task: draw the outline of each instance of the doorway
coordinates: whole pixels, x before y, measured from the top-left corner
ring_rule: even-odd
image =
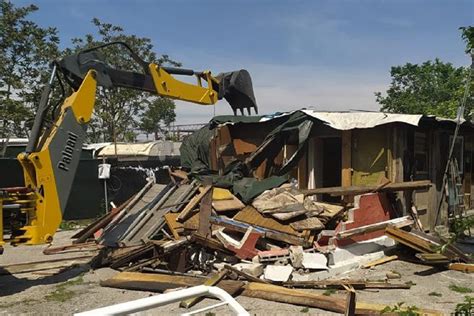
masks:
[[[329,137],[325,138],[322,138],[322,187],[328,187],[341,186],[342,151],[342,145],[340,137]],[[322,201],[327,202],[340,202],[340,197],[334,197],[327,194],[322,194]]]

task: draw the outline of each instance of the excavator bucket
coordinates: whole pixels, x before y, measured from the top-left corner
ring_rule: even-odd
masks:
[[[239,110],[243,116],[246,108],[250,116],[252,107],[258,115],[258,111],[251,78],[249,72],[243,69],[242,70],[218,74],[216,78],[219,82],[219,99],[225,98],[230,105],[235,115],[237,115],[237,110]]]

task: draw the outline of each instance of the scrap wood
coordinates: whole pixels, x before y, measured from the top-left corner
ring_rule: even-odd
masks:
[[[273,301],[293,304],[319,308],[340,313],[344,313],[346,308],[346,300],[308,292],[301,290],[290,289],[283,287],[274,285],[252,282],[245,285],[242,281],[226,280],[222,280],[216,285],[233,296],[241,291],[241,295],[254,298],[261,298]],[[109,279],[100,282],[101,286],[124,289],[148,291],[162,292],[166,290],[182,287],[201,285],[203,279],[196,277],[171,275],[163,274],[128,272],[122,272]],[[378,313],[386,307],[386,305],[361,302],[357,302],[356,307],[356,314]],[[442,313],[432,310],[420,309],[419,312],[425,315],[442,315]]]
[[[385,234],[391,238],[411,248],[423,253],[434,253],[441,251],[443,255],[447,257],[452,261],[460,260],[466,263],[471,263],[472,259],[466,255],[459,249],[453,245],[448,245],[443,247],[444,242],[437,238],[416,230],[413,230],[409,232],[398,228],[390,226],[386,228]]]
[[[232,272],[238,275],[249,281],[268,284],[270,283],[266,280],[255,277],[249,274],[235,268],[231,266],[226,264],[225,266],[224,264],[224,269],[226,269],[230,272]]]
[[[335,236],[338,240],[348,238],[359,235],[380,230],[384,229],[389,226],[394,226],[399,228],[409,226],[413,224],[413,220],[408,216],[402,217],[367,225],[354,228],[337,232],[336,232]]]
[[[387,184],[387,185],[378,189],[378,186],[358,186],[336,187],[332,187],[312,189],[302,190],[302,193],[306,196],[321,194],[330,194],[331,196],[354,195],[358,195],[373,192],[376,190],[379,190],[376,192],[394,191],[398,191],[415,190],[428,188],[432,185],[430,180],[421,180],[419,181],[414,181],[394,183]]]
[[[434,253],[436,245],[428,241],[408,232],[398,228],[390,226],[387,226],[385,232],[385,234],[391,238],[403,244],[420,252]]]
[[[0,275],[11,274],[15,274],[26,273],[45,270],[67,268],[79,264],[86,264],[90,262],[96,255],[85,255],[74,257],[53,259],[47,260],[29,262],[10,264],[6,265],[2,265],[2,269],[0,269]]]
[[[283,286],[291,288],[334,288],[343,289],[348,285],[353,287],[357,289],[410,289],[411,285],[403,283],[396,283],[380,282],[364,280],[356,280],[344,279],[342,280],[323,280],[301,281],[288,281],[282,284]]]
[[[347,291],[346,302],[346,307],[345,316],[354,316],[356,313],[356,293],[353,287],[349,285],[344,285],[345,290]]]
[[[207,185],[203,187],[203,189],[198,194],[194,196],[191,200],[184,208],[180,213],[177,219],[178,222],[184,222],[189,216],[189,215],[196,207],[201,200],[212,187],[212,185]]]
[[[468,273],[474,273],[474,264],[460,263],[452,263],[448,265],[448,269],[450,270],[454,270],[463,272]]]
[[[233,252],[224,247],[220,241],[213,238],[206,237],[202,236],[197,233],[195,233],[191,235],[191,242],[200,244],[201,245],[205,247],[223,252],[227,254],[232,254]]]
[[[173,275],[152,273],[126,272],[122,272],[109,279],[101,281],[99,285],[106,287],[135,290],[162,292],[166,290],[184,287],[202,285],[202,278],[182,275]],[[238,293],[243,287],[244,283],[240,281],[228,280],[221,280],[216,286],[226,291],[231,295]]]
[[[309,246],[308,241],[303,238],[264,228],[259,226],[255,226],[251,225],[241,222],[222,217],[210,216],[210,222],[215,225],[224,227],[238,232],[245,233],[249,227],[253,227],[258,233],[262,234],[265,238],[272,239],[288,243],[289,244],[294,245]]]
[[[294,229],[298,231],[311,230],[321,230],[325,228],[325,227],[320,220],[316,217],[310,217],[308,218],[290,223],[290,226]]]
[[[110,267],[116,269],[125,266],[129,265],[130,263],[140,259],[154,256],[156,251],[154,244],[150,243],[138,247],[134,247],[128,251],[112,259],[110,263]]]
[[[212,210],[212,198],[213,192],[212,181],[209,179],[205,179],[205,187],[210,187],[201,199],[200,204],[198,233],[203,236],[211,236],[211,225],[209,221],[209,217],[211,216]]]
[[[104,215],[71,237],[71,239],[77,239],[72,242],[75,243],[84,243],[88,239],[94,236],[95,233],[101,229],[105,228],[114,218],[118,214],[126,207],[128,206],[130,202],[134,199],[134,195],[118,207],[113,209],[108,213]]]
[[[177,221],[178,214],[169,212],[170,213],[165,214],[164,217],[165,222],[167,225],[170,231],[175,239],[179,239],[180,237],[179,232],[183,230],[184,228],[183,224],[178,222]]]
[[[225,270],[222,270],[218,273],[214,275],[209,277],[202,285],[209,286],[215,286],[220,281],[227,275],[228,271],[228,270],[223,269]],[[185,308],[189,308],[193,306],[203,298],[201,297],[195,297],[182,301],[181,301],[179,306]]]
[[[252,206],[247,206],[236,214],[233,218],[234,220],[257,226],[274,230],[297,236],[300,234],[300,233],[288,225],[283,224],[274,219],[269,217],[265,217]]]
[[[378,265],[386,263],[391,261],[398,260],[399,257],[397,255],[394,255],[390,256],[386,256],[382,258],[369,262],[361,266],[361,268],[366,269],[371,268]]]
[[[425,263],[432,264],[447,264],[451,262],[450,258],[442,254],[438,253],[419,253],[415,255],[418,259],[419,259]]]
[[[102,249],[105,246],[101,245],[100,245],[95,242],[86,242],[88,243],[73,244],[61,246],[51,247],[51,245],[47,247],[43,250],[43,254],[45,255],[49,255],[68,252],[66,253],[74,252],[93,251]]]

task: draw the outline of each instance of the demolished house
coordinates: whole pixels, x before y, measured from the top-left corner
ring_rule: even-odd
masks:
[[[470,205],[471,153],[474,131],[471,124],[463,123],[456,140],[454,166],[449,172],[447,193],[442,193],[444,170],[456,122],[435,117],[367,112],[321,112],[303,110],[270,116],[252,117],[223,116],[214,118],[210,123],[184,140],[181,149],[181,168],[169,172],[172,180],[168,185],[149,182],[130,199],[75,235],[75,247],[79,247],[91,239],[102,250],[94,262],[96,266],[109,266],[123,272],[101,284],[109,287],[158,291],[199,284],[220,287],[232,295],[240,295],[320,308],[344,314],[352,298],[346,300],[309,293],[294,288],[348,287],[385,289],[396,288],[410,288],[409,284],[363,280],[334,280],[335,276],[361,266],[368,267],[399,258],[385,256],[388,250],[393,250],[396,241],[418,252],[416,259],[425,264],[435,264],[454,269],[472,269],[472,259],[462,251],[441,237],[427,234],[438,225],[447,223],[447,217]],[[383,307],[353,301],[356,313],[379,312]],[[182,301],[181,306],[189,308],[194,301]],[[59,252],[63,249],[48,249],[49,254]]]

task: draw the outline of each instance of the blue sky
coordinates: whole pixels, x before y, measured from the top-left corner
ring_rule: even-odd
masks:
[[[70,45],[70,38],[95,32],[90,20],[97,16],[100,20],[122,26],[126,32],[152,39],[157,53],[165,53],[182,62],[184,67],[200,70],[209,69],[215,73],[245,68],[251,73],[261,114],[307,107],[323,110],[346,110],[351,109],[376,110],[380,107],[375,103],[374,91],[385,91],[390,81],[389,71],[391,66],[408,62],[417,63],[438,57],[459,66],[469,64],[469,59],[465,54],[458,26],[474,25],[474,1],[470,0],[424,0],[295,1],[262,1],[253,0],[217,1],[203,0],[199,1],[105,0],[60,0],[26,1],[13,1],[18,5],[36,3],[41,9],[30,17],[40,25],[57,27],[64,46]],[[224,100],[214,108],[178,102],[177,123],[207,122],[214,114],[231,114]]]

